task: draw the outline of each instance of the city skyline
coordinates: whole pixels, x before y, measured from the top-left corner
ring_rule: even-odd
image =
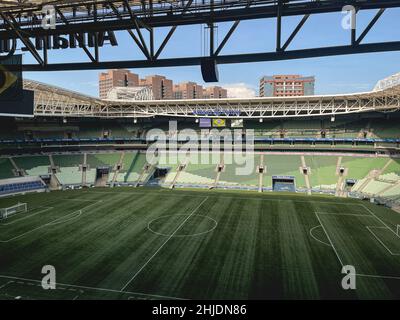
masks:
[[[98,95],[101,99],[110,99],[109,95],[112,89],[127,88],[134,88],[138,89],[143,88],[150,88],[152,94],[146,98],[147,100],[180,99],[196,99],[227,98],[227,90],[219,86],[211,85],[203,86],[193,81],[189,81],[176,83],[172,79],[168,79],[163,75],[159,74],[142,76],[127,69],[111,69],[106,72],[102,72],[98,74],[98,82],[99,86]],[[144,99],[145,95],[140,98]]]

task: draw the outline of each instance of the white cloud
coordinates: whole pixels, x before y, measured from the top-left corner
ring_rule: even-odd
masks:
[[[256,96],[256,90],[251,85],[244,83],[235,83],[233,84],[229,84],[221,85],[223,88],[227,89],[227,94],[229,98],[251,98]]]

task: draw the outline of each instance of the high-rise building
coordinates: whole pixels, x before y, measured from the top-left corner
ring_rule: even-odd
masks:
[[[153,76],[148,76],[144,79],[140,79],[139,84],[141,86],[147,86],[151,88],[153,93],[153,98],[156,100],[168,99],[172,99],[173,97],[173,84],[172,80],[170,80],[163,76],[157,75],[151,75]]]
[[[298,75],[276,75],[272,76],[265,76],[260,79],[260,83],[259,92],[260,97],[285,96],[301,96],[314,95],[314,91],[315,79],[313,76],[305,77]]]
[[[208,87],[204,88],[203,93],[203,97],[206,99],[210,99],[227,98],[227,90],[221,87],[217,86],[210,86],[212,87]]]
[[[112,88],[117,87],[132,87],[139,86],[139,75],[132,73],[128,70],[122,69],[113,69],[103,73],[99,73],[99,97],[102,99],[106,99],[108,93]]]
[[[215,99],[227,97],[227,90],[218,86],[214,86],[203,88],[203,86],[191,81],[174,85],[172,80],[168,79],[164,76],[158,75],[153,75],[147,76],[141,80],[138,75],[124,69],[114,69],[99,74],[99,95],[101,99],[120,99],[117,97],[122,97],[132,99],[149,99],[150,97],[155,100],[172,99]]]
[[[203,97],[203,87],[194,82],[186,82],[175,85],[174,85],[173,89],[174,99],[202,99]]]
[[[135,87],[114,87],[108,91],[107,95],[107,99],[112,100],[137,101],[140,100],[142,101],[145,100],[153,100],[153,96],[152,91],[150,87],[141,87],[137,86]]]

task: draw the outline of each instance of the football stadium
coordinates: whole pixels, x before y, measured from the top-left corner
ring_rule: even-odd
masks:
[[[34,117],[2,118],[0,129],[1,147],[0,170],[0,299],[113,299],[136,300],[169,299],[398,299],[400,295],[400,126],[400,75],[395,75],[379,82],[372,91],[352,94],[242,99],[173,100],[137,102],[102,100],[36,81],[24,80],[24,89],[34,91]],[[42,290],[43,265],[54,266],[57,276],[56,290]],[[358,290],[343,290],[342,282],[345,266],[353,266]]]
[[[126,314],[144,320],[146,315],[186,318],[251,318],[252,314],[272,314],[270,307],[275,304],[280,315],[290,310],[298,316],[300,300],[306,300],[307,315],[323,316],[338,311],[343,318],[344,310],[330,305],[321,313],[307,305],[308,301],[367,301],[360,310],[372,305],[369,300],[400,300],[400,75],[399,0],[0,0],[0,306],[11,305],[10,312],[28,311],[31,318],[33,305],[40,307],[40,315],[49,314],[48,300],[63,300],[54,314],[64,314],[90,299],[90,314],[108,308],[114,318],[123,304],[130,308]],[[20,308],[27,300],[46,300],[46,306],[36,302]],[[297,306],[284,308],[280,301]],[[119,304],[110,307],[106,300]]]

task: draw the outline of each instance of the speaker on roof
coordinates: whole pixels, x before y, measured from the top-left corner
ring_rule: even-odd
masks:
[[[216,60],[213,58],[203,58],[201,61],[201,69],[203,80],[206,82],[217,82],[219,81],[218,68]]]

